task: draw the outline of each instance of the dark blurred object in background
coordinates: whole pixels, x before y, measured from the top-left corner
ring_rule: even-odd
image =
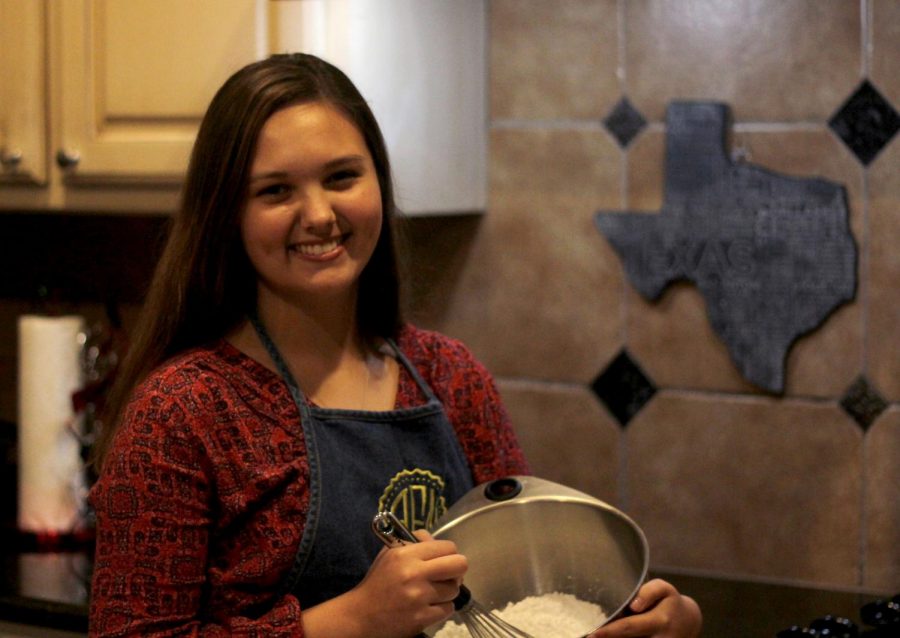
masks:
[[[4,529],[13,529],[16,525],[17,501],[17,450],[16,446],[17,432],[15,424],[0,420],[0,485],[4,486],[0,493],[0,526]]]
[[[142,301],[169,227],[169,217],[165,215],[125,215],[74,213],[4,213],[0,217],[0,272],[8,273],[0,281],[0,298],[34,300],[42,296],[60,302],[136,303]]]

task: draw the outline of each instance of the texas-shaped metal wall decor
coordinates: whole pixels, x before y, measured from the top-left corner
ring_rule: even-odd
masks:
[[[825,179],[787,176],[747,163],[731,161],[725,139],[730,116],[728,105],[712,102],[671,102],[667,110],[664,203],[658,214],[600,210],[595,216],[595,224],[619,255],[630,282],[647,301],[657,300],[669,284],[679,279],[693,282],[704,297],[711,326],[724,342],[743,378],[771,393],[784,392],[786,354],[796,339],[820,326],[834,310],[855,297],[857,250],[850,228],[846,192],[842,185]]]

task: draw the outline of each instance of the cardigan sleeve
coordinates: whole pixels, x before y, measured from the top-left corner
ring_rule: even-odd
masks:
[[[506,476],[530,474],[530,469],[511,422],[510,418],[492,377],[485,371],[485,397],[482,404],[483,420],[495,443],[496,455],[491,471],[476,477],[476,481],[480,483]]]
[[[89,635],[96,638],[195,636],[281,637],[302,637],[299,604],[294,596],[284,596],[255,618],[234,609],[232,617],[220,612],[213,618],[204,612],[209,592],[209,553],[211,533],[217,513],[213,468],[202,441],[195,433],[200,418],[190,398],[198,396],[197,381],[183,378],[144,384],[125,412],[123,423],[90,498],[96,513],[97,533],[89,617]]]

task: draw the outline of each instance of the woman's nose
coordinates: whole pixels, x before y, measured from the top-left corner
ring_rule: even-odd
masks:
[[[318,190],[312,192],[308,192],[304,198],[300,207],[301,225],[306,229],[329,228],[335,221],[336,217],[330,199],[324,191]]]

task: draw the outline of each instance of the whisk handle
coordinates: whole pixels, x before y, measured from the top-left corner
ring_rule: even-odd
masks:
[[[405,525],[390,511],[382,511],[375,515],[372,522],[372,528],[374,533],[383,543],[389,547],[411,543],[418,543],[419,541]]]
[[[416,543],[420,542],[400,520],[391,511],[382,511],[375,515],[372,524],[372,528],[377,537],[388,547],[392,547],[409,543]],[[472,597],[469,589],[464,585],[460,585],[459,593],[453,601],[455,611],[460,611],[470,603]]]
[[[454,610],[458,612],[467,607],[470,603],[472,598],[470,590],[465,585],[461,584],[459,588],[459,593],[453,600]]]

